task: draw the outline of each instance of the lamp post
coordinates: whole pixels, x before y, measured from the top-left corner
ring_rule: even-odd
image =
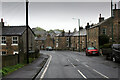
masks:
[[[79,29],[79,37],[78,35],[79,41],[78,40],[79,47],[79,53],[80,51],[80,28],[81,30],[80,25],[80,19],[78,19],[78,23]],[[71,19],[75,19],[77,18],[73,18]]]

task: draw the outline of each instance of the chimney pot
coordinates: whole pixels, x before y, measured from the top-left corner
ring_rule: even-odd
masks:
[[[115,10],[116,8],[116,3],[115,5]]]
[[[1,18],[1,22],[3,22],[3,18]]]
[[[87,26],[89,26],[89,23],[87,23]]]
[[[101,19],[101,15],[100,13],[100,17]]]

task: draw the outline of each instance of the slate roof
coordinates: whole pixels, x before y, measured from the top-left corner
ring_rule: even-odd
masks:
[[[68,34],[70,33],[64,33],[64,36],[68,37],[73,35],[73,33]],[[61,36],[62,38],[62,32],[61,34],[57,34],[56,36]]]
[[[86,29],[81,29],[80,32],[80,36],[84,36],[88,34],[86,34]],[[72,36],[79,36],[79,31],[74,33],[73,34]]]
[[[10,36],[14,35],[18,36],[23,34],[26,29],[26,26],[6,26],[2,27],[2,35],[5,36]],[[1,35],[1,34],[0,33],[0,35]]]
[[[89,27],[92,28],[97,27],[102,24],[106,22],[107,22],[107,21],[112,19],[112,17],[110,17],[101,22],[96,24],[96,25]]]

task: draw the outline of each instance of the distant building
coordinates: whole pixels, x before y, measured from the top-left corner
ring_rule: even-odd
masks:
[[[81,29],[80,32],[80,36],[79,35],[79,31],[73,33],[73,35],[71,37],[71,49],[77,51],[79,51],[80,48],[80,51],[84,50],[86,47],[86,38],[87,34],[86,33],[86,29]],[[80,41],[79,42],[79,37],[80,37]]]
[[[79,51],[79,32],[76,31],[72,33],[70,31],[68,32],[64,32],[64,31],[60,34],[55,36],[55,45],[56,43],[55,49],[58,50],[70,50]],[[80,32],[80,51],[84,50],[86,47],[86,30],[84,29],[83,28]]]

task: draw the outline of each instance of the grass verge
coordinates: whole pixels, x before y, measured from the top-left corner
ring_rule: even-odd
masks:
[[[1,72],[3,77],[4,76],[10,73],[15,71],[20,68],[24,66],[24,64],[16,64],[18,65],[4,67],[1,69],[0,70],[0,74]]]

